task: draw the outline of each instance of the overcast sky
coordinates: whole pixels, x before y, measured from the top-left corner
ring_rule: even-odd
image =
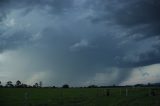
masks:
[[[15,81],[20,80],[24,83],[33,84],[36,82],[42,81],[44,85],[53,85],[60,86],[67,83],[72,86],[86,86],[91,84],[104,85],[121,85],[152,82],[151,83],[160,82],[160,6],[160,0],[0,0],[0,80],[4,83],[10,80]]]

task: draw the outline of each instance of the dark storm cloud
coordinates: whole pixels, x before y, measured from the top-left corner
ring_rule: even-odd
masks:
[[[105,21],[109,20],[112,22],[114,21],[115,24],[120,25],[127,28],[131,28],[133,29],[131,32],[130,36],[131,36],[136,33],[141,33],[148,37],[157,36],[160,34],[159,28],[160,22],[160,1],[158,0],[137,0],[131,1],[123,0],[117,1],[119,0],[111,0],[113,1],[107,0],[100,0],[100,5],[101,3],[102,7],[100,11],[103,11],[101,15],[94,19],[96,21]],[[109,10],[110,12],[107,11]]]
[[[158,0],[136,0],[132,1],[124,0],[101,0],[96,4],[93,5],[101,5],[101,7],[99,7],[95,6],[96,11],[100,13],[94,18],[92,16],[92,22],[97,23],[98,21],[98,23],[102,22],[107,24],[109,23],[113,26],[117,26],[115,25],[122,26],[120,27],[125,29],[123,31],[127,34],[124,34],[125,38],[123,39],[131,38],[132,40],[136,40],[135,43],[135,44],[138,42],[143,42],[143,40],[152,38],[156,38],[156,40],[159,40],[160,32],[159,27],[160,29],[160,1]],[[152,50],[147,52],[140,54],[142,53],[135,53],[135,57],[139,58],[139,61],[136,63],[131,60],[130,63],[128,60],[128,63],[122,62],[129,65],[125,65],[127,66],[132,66],[133,64],[133,67],[138,66],[150,65],[151,64],[159,63],[159,59],[160,55],[151,49]],[[159,48],[154,48],[154,46],[151,47],[157,50],[155,51],[159,51]],[[122,36],[120,35],[124,32],[120,32],[122,33],[115,36]],[[159,45],[159,44],[160,43],[156,44]],[[142,50],[143,52],[143,47]]]
[[[4,52],[6,50],[10,50],[14,49],[18,47],[21,47],[22,45],[23,44],[30,43],[28,42],[30,38],[29,37],[27,34],[29,33],[20,32],[16,32],[10,37],[4,36],[0,36],[0,52]]]
[[[118,84],[122,82],[130,75],[132,69],[136,67],[159,63],[159,48],[152,45],[156,45],[154,41],[158,42],[159,31],[158,29],[160,24],[159,20],[160,18],[159,13],[160,5],[158,0],[151,1],[147,0],[136,0],[132,1],[124,0],[95,0],[97,1],[89,0],[0,0],[0,17],[1,21],[0,32],[0,51],[2,52],[6,50],[16,50],[21,52],[26,55],[17,57],[18,58],[23,58],[27,57],[30,61],[31,59],[33,64],[23,63],[28,67],[23,70],[30,70],[36,73],[43,71],[48,74],[49,80],[53,80],[57,84],[65,81],[72,84],[82,84],[82,82],[89,84],[87,81],[96,80],[99,85],[101,80],[103,84]],[[16,61],[21,65],[21,59]],[[35,76],[31,75],[34,79],[38,73]],[[154,39],[150,39],[153,37],[158,37]],[[30,73],[26,71],[23,73]]]
[[[147,0],[141,0],[129,5],[121,10],[117,13],[115,15],[116,19],[115,19],[117,23],[124,26],[128,28],[131,28],[138,27],[138,28],[132,31],[130,36],[135,33],[139,33],[144,34],[144,37],[148,37],[159,36],[160,32],[159,30],[160,24],[160,1],[158,0],[151,0],[153,1]],[[142,28],[144,27],[140,28],[139,26],[144,26],[143,25],[147,27]]]
[[[73,4],[73,0],[66,0],[68,1],[64,0],[44,0],[46,1],[42,0],[35,0],[37,1],[33,0],[2,0],[1,2],[0,0],[0,4],[2,8],[10,8],[14,9],[21,8],[27,8],[25,9],[31,10],[38,7],[40,9],[46,9],[46,8],[51,9],[49,10],[57,13],[63,12],[68,10],[67,9],[71,8]]]
[[[0,23],[6,15],[7,9],[5,6],[7,4],[8,0],[1,0],[0,3]]]
[[[73,0],[47,0],[43,1],[45,0],[37,0],[39,1],[31,0],[1,0],[0,3],[0,22],[5,18],[7,14],[15,9],[25,9],[22,11],[24,11],[23,13],[24,15],[36,8],[40,9],[41,10],[46,10],[52,14],[60,14],[64,13],[68,11],[68,9],[71,9],[73,5]]]
[[[146,65],[147,67],[147,65],[160,63],[160,54],[159,56],[160,52],[160,47],[156,45],[157,46],[153,47],[154,49],[146,53],[141,53],[139,56],[139,62],[135,63],[135,65],[142,66]]]
[[[0,32],[1,42],[0,46],[1,52],[6,49],[10,49],[15,48],[20,45],[23,45],[24,42],[28,42],[29,44],[31,37],[31,33],[24,30],[18,31],[17,30],[13,31],[10,32],[10,29],[5,28],[5,29],[3,28],[4,24],[5,23],[1,23],[7,18],[7,15],[11,13],[13,11],[20,9],[23,11],[21,13],[22,17],[27,14],[36,8],[40,10],[45,10],[45,8],[47,12],[51,14],[62,14],[68,11],[66,10],[72,8],[73,0],[52,0],[54,1],[46,0],[47,1],[41,0],[36,1],[32,0],[1,0],[0,3],[0,29],[1,27]],[[8,35],[4,33],[7,32],[13,33],[8,36]]]
[[[158,0],[151,0],[153,1],[147,0],[139,0],[141,1],[136,1],[136,2],[125,7],[121,10],[116,13],[114,17],[116,17],[115,19],[116,23],[125,27],[131,29],[128,35],[126,36],[132,36],[135,34],[143,35],[141,36],[137,36],[136,40],[137,39],[141,39],[142,40],[146,38],[151,38],[156,37],[159,41],[160,32],[159,27],[160,29],[160,1]],[[160,58],[159,51],[160,49],[156,47],[153,46],[154,50],[149,51],[144,53],[139,54],[138,59],[139,57],[139,61],[133,65],[141,66],[153,64],[159,63],[160,62],[159,59]],[[159,44],[160,43],[156,44],[159,45]]]
[[[54,70],[58,70],[58,73],[65,75],[63,78],[67,81],[69,82],[68,79],[73,80],[70,82],[74,83],[73,82],[78,80],[81,82],[85,82],[86,79],[91,80],[94,75],[99,73],[103,73],[105,72],[108,76],[112,74],[112,69],[108,68],[111,67],[121,67],[121,61],[116,60],[116,57],[120,57],[124,55],[125,49],[118,48],[118,41],[117,39],[113,39],[112,36],[100,36],[92,35],[93,38],[87,38],[88,41],[83,40],[84,38],[78,35],[75,36],[73,33],[68,32],[68,30],[63,29],[63,32],[57,32],[53,36],[53,30],[51,29],[45,29],[43,33],[44,36],[39,43],[42,45],[46,45],[44,46],[40,47],[40,49],[44,50],[38,53],[42,53],[41,59],[42,57],[46,58],[42,60],[45,61],[45,64],[49,64],[48,69],[50,66],[50,69]],[[115,85],[123,81],[126,77],[125,76],[130,72],[126,70],[128,69],[122,69],[123,70],[120,75],[118,70],[116,73],[118,73],[118,77],[114,80]],[[110,82],[106,81],[107,85],[108,84],[114,83]],[[94,35],[96,32],[94,29],[93,31]],[[67,36],[65,35],[67,32]]]

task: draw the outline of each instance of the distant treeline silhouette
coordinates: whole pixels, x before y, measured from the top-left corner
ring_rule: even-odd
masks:
[[[3,86],[1,80],[0,83],[0,88],[58,88],[55,86],[49,87],[51,86],[45,87],[47,86],[43,87],[42,86],[42,82],[41,80],[38,84],[37,82],[32,85],[28,85],[23,83],[19,80],[18,81],[17,80],[15,84],[11,81],[6,82],[5,86],[4,84]],[[63,84],[61,88],[69,88],[69,85],[68,84],[64,84],[64,86]]]
[[[68,84],[65,84],[60,87],[52,86],[48,86],[42,87],[42,82],[41,80],[38,84],[37,82],[32,85],[28,85],[23,83],[19,80],[18,79],[14,85],[12,81],[5,82],[7,83],[4,85],[3,86],[1,80],[0,83],[0,88],[70,88],[70,87]],[[114,84],[115,85],[109,86],[103,86],[91,85],[84,87],[71,87],[72,88],[109,88],[124,87],[160,87],[160,83],[150,83],[146,84],[138,84],[132,85],[118,86]]]
[[[0,87],[3,88],[36,88],[41,87],[40,83],[38,83],[40,84],[36,83],[33,85],[29,85],[25,84],[18,80],[18,82],[17,80],[15,84],[14,85],[12,81],[5,82],[7,83],[4,85],[3,86],[1,80],[0,82]]]

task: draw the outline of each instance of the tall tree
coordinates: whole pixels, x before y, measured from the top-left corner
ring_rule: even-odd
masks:
[[[0,80],[0,86],[2,84]]]
[[[42,81],[39,82],[39,87],[42,87]]]
[[[32,86],[38,88],[38,83],[36,83]]]
[[[21,85],[21,81],[18,80],[16,83],[16,87],[20,87]]]
[[[8,87],[14,87],[12,83],[12,81],[8,81],[6,85]]]

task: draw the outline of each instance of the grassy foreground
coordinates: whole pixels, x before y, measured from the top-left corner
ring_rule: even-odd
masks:
[[[74,88],[64,89],[60,88],[55,89],[51,88],[0,88],[0,106],[160,106],[160,95],[154,96],[149,96],[150,88],[129,88],[128,91],[128,96],[126,96],[126,89],[124,88],[108,88],[110,93],[110,97],[106,95],[107,87],[106,89],[100,88]],[[158,93],[160,91],[159,87],[158,89]]]

